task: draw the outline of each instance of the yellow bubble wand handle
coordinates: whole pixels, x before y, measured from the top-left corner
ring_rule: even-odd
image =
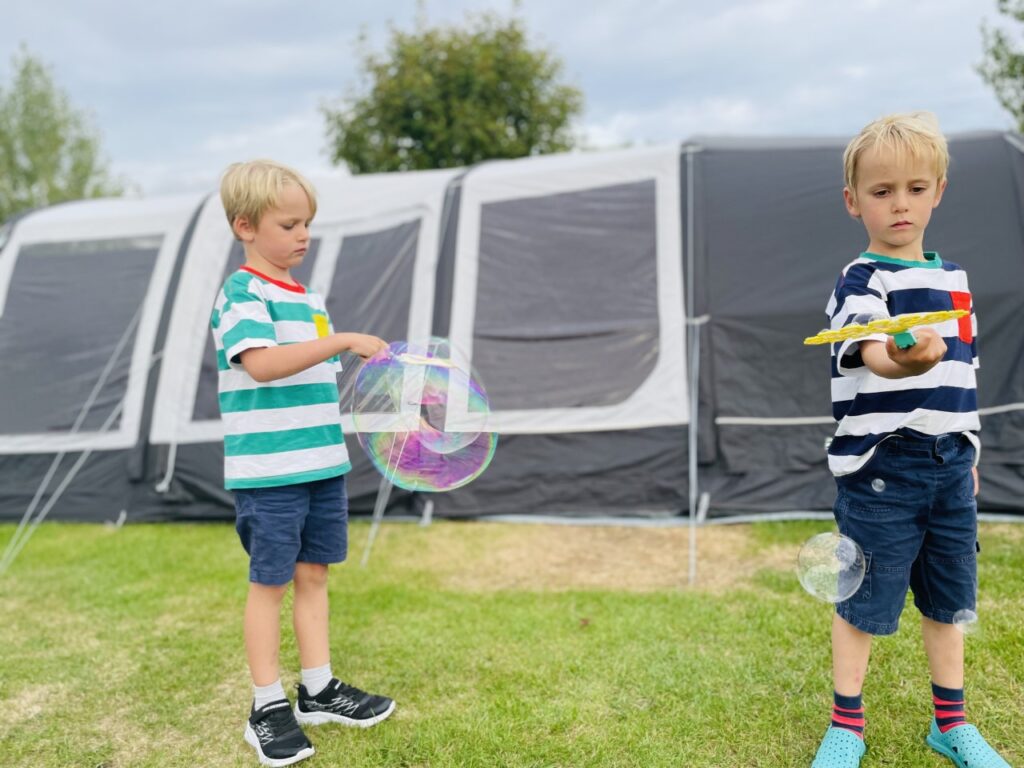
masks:
[[[960,309],[918,313],[910,313],[887,318],[880,318],[864,324],[850,324],[835,330],[826,329],[813,336],[805,338],[803,343],[807,345],[830,344],[850,340],[854,340],[881,333],[894,336],[898,347],[905,349],[916,343],[909,329],[920,326],[934,324],[960,318],[969,314],[969,310]]]

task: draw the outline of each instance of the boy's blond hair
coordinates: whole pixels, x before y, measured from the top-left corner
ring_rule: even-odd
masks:
[[[848,145],[843,156],[845,186],[854,194],[856,190],[857,164],[862,154],[868,149],[877,147],[891,151],[900,160],[908,155],[915,160],[924,160],[933,164],[937,179],[941,183],[946,177],[949,164],[949,157],[946,139],[941,133],[936,116],[930,112],[919,111],[910,113],[893,114],[878,119],[867,125]]]
[[[253,227],[257,227],[266,210],[276,205],[285,185],[294,184],[304,191],[309,201],[312,219],[317,210],[316,193],[311,183],[296,170],[271,160],[261,159],[231,164],[223,174],[220,187],[221,200],[233,233],[235,221],[239,218],[246,218]]]

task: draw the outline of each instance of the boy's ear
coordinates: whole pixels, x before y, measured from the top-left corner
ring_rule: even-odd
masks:
[[[933,204],[933,208],[936,208],[940,203],[948,182],[948,178],[945,178],[939,183],[937,193]]]
[[[255,236],[255,230],[252,226],[248,218],[243,216],[237,216],[233,223],[232,228],[237,238],[244,242],[251,242]]]
[[[844,200],[848,212],[851,217],[859,219],[860,217],[859,208],[854,194],[848,187],[844,187],[843,192]]]

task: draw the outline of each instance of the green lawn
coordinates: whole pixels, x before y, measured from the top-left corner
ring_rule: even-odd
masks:
[[[658,560],[654,551],[629,551],[632,539],[599,563],[580,561],[580,568],[605,568],[612,587],[580,588],[572,578],[540,587],[484,578],[509,565],[538,573],[527,537],[551,537],[550,557],[586,528],[439,523],[429,527],[386,524],[367,570],[357,565],[368,526],[354,524],[352,562],[331,572],[333,667],[341,678],[395,698],[399,706],[390,720],[366,732],[324,726],[309,731],[318,753],[303,766],[480,766],[719,766],[731,768],[809,766],[831,704],[828,607],[803,594],[788,563],[804,539],[829,527],[823,522],[745,526],[732,561],[705,555],[701,577],[743,563],[751,575],[712,588],[681,583],[635,591],[630,576]],[[0,584],[0,766],[119,768],[257,765],[241,735],[251,696],[241,639],[241,614],[246,588],[246,559],[231,525],[135,525],[116,530],[105,526],[43,524]],[[982,526],[981,631],[968,638],[968,712],[1013,765],[1024,765],[1024,526]],[[916,613],[910,609],[897,636],[877,641],[865,694],[869,750],[861,766],[947,766],[922,743],[931,711],[927,672]],[[292,693],[298,667],[293,635],[285,622],[283,657],[285,687]],[[680,531],[654,530],[645,541],[666,540],[686,573]],[[701,529],[702,547],[725,528]],[[0,525],[0,547],[14,533]]]

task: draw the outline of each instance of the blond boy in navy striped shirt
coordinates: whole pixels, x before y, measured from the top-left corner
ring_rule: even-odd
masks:
[[[838,485],[834,513],[840,531],[864,549],[867,572],[856,594],[837,604],[832,626],[834,700],[832,717],[811,768],[857,768],[865,751],[865,721],[862,694],[873,636],[895,633],[909,587],[922,618],[922,635],[931,673],[934,714],[925,742],[960,768],[1010,768],[966,718],[964,702],[964,637],[956,619],[975,610],[977,585],[977,457],[980,449],[975,374],[977,359],[973,307],[965,270],[923,249],[925,230],[946,189],[949,152],[933,115],[916,113],[884,117],[866,126],[846,148],[844,198],[848,212],[863,223],[868,237],[867,249],[842,271],[827,307],[832,327],[910,312],[969,309],[969,317],[915,330],[913,344],[904,348],[885,335],[835,344],[832,356],[832,400],[838,430],[829,447],[829,464]]]

